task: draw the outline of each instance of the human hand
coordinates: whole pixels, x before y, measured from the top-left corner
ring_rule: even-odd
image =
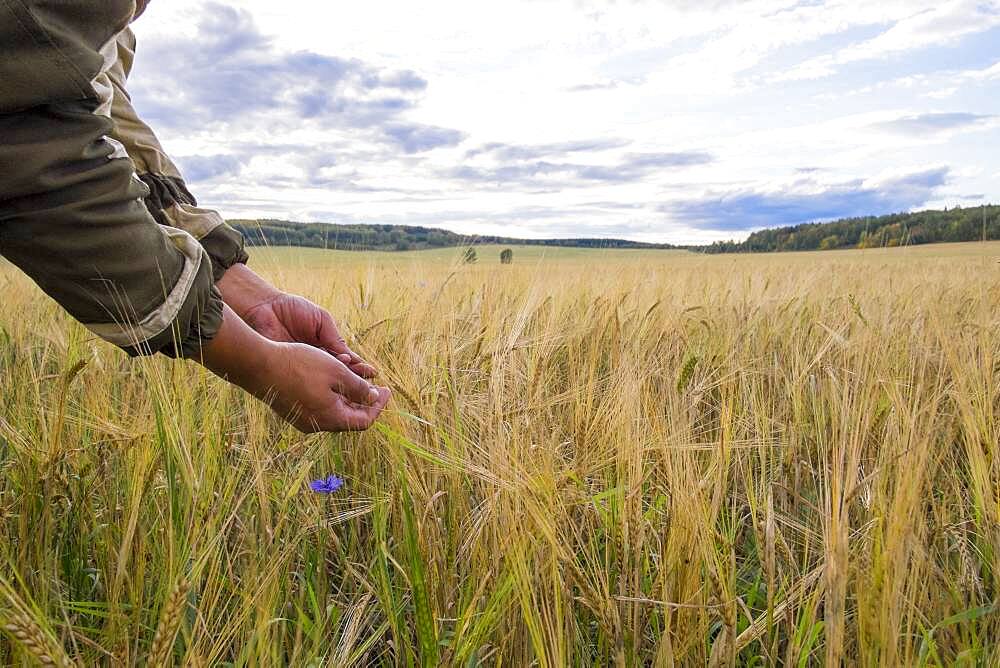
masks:
[[[287,421],[303,432],[365,430],[373,424],[391,397],[390,389],[373,386],[336,357],[308,344],[271,341],[253,330],[227,305],[223,309],[223,323],[215,337],[202,348],[200,362],[216,374],[241,387],[268,404]]]
[[[242,316],[245,322],[258,333],[273,341],[303,343],[326,351],[333,355],[353,372],[361,377],[371,379],[377,375],[377,370],[352,351],[347,345],[331,315],[325,310],[303,297],[285,293],[279,293],[248,309]]]
[[[277,343],[275,359],[268,370],[262,374],[260,386],[273,409],[287,421],[304,433],[323,431],[364,431],[373,424],[391,397],[391,391],[387,388],[371,385],[339,359],[331,356],[313,346],[302,343]]]
[[[365,378],[373,378],[378,371],[349,349],[336,324],[328,312],[305,298],[281,292],[244,264],[236,264],[229,268],[217,283],[225,302],[249,325],[261,335],[273,341],[303,343],[325,350],[335,356],[355,373]]]

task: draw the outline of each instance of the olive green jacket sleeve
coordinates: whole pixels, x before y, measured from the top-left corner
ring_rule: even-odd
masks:
[[[43,290],[94,333],[133,354],[198,355],[202,345],[216,334],[222,319],[222,299],[213,282],[213,261],[202,243],[182,226],[157,224],[144,202],[152,192],[138,176],[110,113],[115,100],[111,73],[118,59],[117,38],[132,18],[136,7],[134,0],[0,0],[0,151],[0,253],[29,275]],[[212,237],[210,229],[201,238]]]
[[[225,223],[217,212],[199,206],[187,187],[178,169],[162,148],[152,129],[140,119],[131,103],[125,84],[134,60],[135,40],[133,32],[129,27],[120,33],[116,41],[116,60],[107,73],[113,92],[111,116],[115,124],[113,138],[120,142],[133,162],[138,176],[149,189],[150,193],[145,199],[146,206],[158,223],[184,230],[196,238],[205,249],[212,261],[214,277],[217,281],[229,267],[238,262],[245,263],[247,259],[241,234]]]

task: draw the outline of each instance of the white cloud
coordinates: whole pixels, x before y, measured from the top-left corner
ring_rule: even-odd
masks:
[[[984,69],[972,70],[963,73],[965,78],[983,81],[1000,79],[1000,61],[999,61],[990,67]]]
[[[956,189],[1000,195],[988,177],[1000,160],[989,148],[997,132],[990,101],[1000,80],[1000,64],[964,51],[967,40],[988,30],[1000,34],[1000,2],[911,0],[799,2],[792,0],[698,2],[655,0],[518,0],[489,4],[442,0],[414,4],[380,0],[347,4],[308,0],[291,3],[239,0],[213,5],[192,0],[157,0],[135,26],[139,42],[134,81],[135,102],[186,168],[199,199],[231,216],[434,224],[468,232],[497,230],[528,236],[618,236],[683,243],[718,239],[722,232],[690,225],[665,206],[717,191],[800,195],[802,173],[829,189],[887,172],[911,173],[926,162],[929,143],[941,165],[983,164],[981,174],[949,173]],[[884,67],[880,76],[850,77],[845,66],[929,47],[948,49],[950,70]],[[873,196],[851,202],[895,202]],[[254,85],[262,72],[268,85]]]
[[[888,29],[871,39],[850,45],[832,54],[826,54],[809,59],[790,70],[777,76],[776,80],[808,79],[825,77],[834,74],[840,66],[884,57],[929,46],[941,46],[951,44],[967,35],[982,32],[1000,24],[1000,2],[993,0],[952,0],[940,4],[920,6],[916,1],[911,7],[914,13],[893,23]]]

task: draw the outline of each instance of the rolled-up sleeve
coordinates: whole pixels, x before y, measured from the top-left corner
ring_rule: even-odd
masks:
[[[132,354],[164,353],[173,356],[196,356],[221,326],[223,305],[213,280],[212,237],[211,225],[198,227],[178,218],[175,225],[158,223],[145,204],[151,189],[139,178],[111,119],[117,85],[114,81],[120,37],[137,10],[136,0],[45,2],[38,0],[0,0],[0,164],[0,253],[24,271],[49,295],[94,333]],[[217,254],[239,257],[239,251],[232,249]]]
[[[217,281],[231,265],[248,261],[242,235],[226,223],[217,211],[199,206],[195,198],[188,189],[178,168],[166,153],[152,130],[136,113],[126,88],[126,81],[134,61],[135,39],[131,29],[126,29],[116,38],[117,58],[107,74],[114,91],[111,115],[115,124],[113,138],[120,142],[133,162],[138,176],[150,190],[144,201],[150,213],[158,223],[186,231],[197,239],[211,259],[214,277]]]
[[[161,352],[171,356],[196,356],[217,331],[222,319],[222,299],[214,286],[211,258],[197,240],[185,231],[156,224],[143,202],[147,190],[113,139],[111,119],[96,113],[99,99],[60,101],[0,115],[0,252],[29,275],[48,295],[97,335],[135,355]]]

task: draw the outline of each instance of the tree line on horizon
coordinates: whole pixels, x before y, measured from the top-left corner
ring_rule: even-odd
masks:
[[[936,243],[994,240],[1000,240],[1000,205],[991,205],[972,208],[960,208],[849,218],[823,223],[807,223],[791,226],[758,230],[741,242],[732,241],[716,242],[698,249],[707,253],[768,252],[892,247]]]
[[[447,230],[417,226],[406,226],[382,224],[356,224],[300,223],[281,220],[264,219],[260,220],[232,220],[228,222],[243,234],[248,246],[298,246],[345,250],[407,251],[449,247],[468,246],[475,244],[528,245],[591,248],[654,248],[665,249],[678,247],[667,244],[654,244],[618,239],[588,238],[570,239],[521,239],[509,237],[458,234]]]
[[[701,246],[646,243],[619,239],[597,238],[560,239],[520,239],[512,237],[465,235],[434,228],[380,224],[357,224],[301,223],[271,219],[230,221],[244,236],[249,246],[299,246],[346,250],[402,251],[489,244],[618,249],[680,249],[708,253],[767,252],[889,247],[950,242],[1000,240],[1000,204],[983,207],[946,209],[849,218],[828,222],[813,222],[754,231],[745,241],[723,241]]]

